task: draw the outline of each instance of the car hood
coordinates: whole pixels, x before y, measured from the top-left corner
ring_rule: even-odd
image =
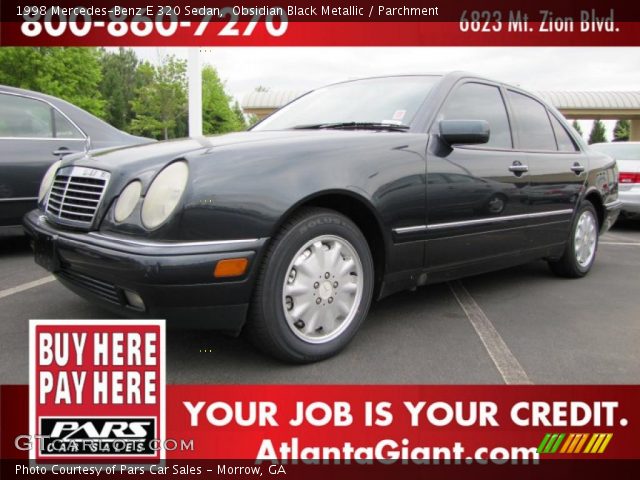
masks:
[[[273,147],[279,144],[286,145],[304,143],[315,143],[340,139],[344,140],[365,137],[373,135],[395,135],[392,132],[384,132],[360,130],[353,131],[337,130],[313,130],[297,131],[277,131],[241,132],[205,137],[190,138],[107,149],[67,157],[63,163],[63,167],[70,164],[95,168],[103,168],[110,171],[115,170],[123,170],[130,166],[133,171],[145,170],[150,167],[156,167],[164,165],[172,160],[189,156],[189,161],[198,161],[199,153],[215,154],[217,150],[224,151],[237,148],[260,148],[266,146]],[[206,155],[207,160],[211,160],[211,155]],[[405,133],[394,133],[399,136]]]

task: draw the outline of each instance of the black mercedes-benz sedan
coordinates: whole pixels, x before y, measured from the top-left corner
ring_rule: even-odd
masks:
[[[23,215],[37,206],[40,184],[43,176],[49,167],[65,155],[87,149],[97,149],[153,142],[153,140],[130,135],[115,128],[85,111],[61,99],[36,92],[0,85],[0,232],[22,233],[21,220]]]
[[[69,156],[44,177],[39,208],[25,216],[24,225],[32,237],[36,261],[55,274],[64,285],[83,296],[128,315],[167,318],[179,325],[246,333],[257,346],[282,359],[297,362],[317,361],[335,354],[351,340],[366,317],[371,301],[404,290],[545,258],[554,273],[568,277],[583,277],[594,265],[599,235],[608,229],[619,213],[617,169],[611,157],[591,151],[554,108],[519,88],[463,73],[372,78],[335,84],[307,93],[245,132],[165,142],[98,153]]]

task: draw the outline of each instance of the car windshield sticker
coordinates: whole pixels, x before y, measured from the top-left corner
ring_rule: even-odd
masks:
[[[406,110],[396,110],[392,117],[393,120],[399,121],[403,120],[406,114]]]

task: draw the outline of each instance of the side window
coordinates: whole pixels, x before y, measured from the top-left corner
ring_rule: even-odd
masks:
[[[512,148],[512,142],[509,122],[504,102],[499,89],[494,86],[476,83],[465,83],[456,89],[449,98],[441,112],[441,119],[456,120],[486,120],[490,127],[490,137],[489,142],[483,145],[499,148]]]
[[[57,110],[54,110],[55,132],[56,138],[76,138],[80,139],[84,137],[72,123],[66,118]]]
[[[50,106],[43,102],[29,98],[14,95],[0,94],[0,137],[35,138],[53,138],[52,117],[52,110]]]
[[[559,150],[565,152],[574,152],[578,150],[574,142],[564,127],[557,118],[550,114],[551,121],[556,138]]]
[[[553,130],[545,107],[537,101],[529,97],[513,91],[509,91],[508,96],[512,107],[519,140],[519,148],[527,150],[542,150],[557,151],[557,147]]]

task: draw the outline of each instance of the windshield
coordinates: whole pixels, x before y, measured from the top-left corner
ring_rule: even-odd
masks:
[[[612,143],[592,144],[591,148],[617,159],[626,160],[640,160],[640,143],[635,143],[631,144],[623,142],[618,142],[616,143]]]
[[[369,124],[410,125],[420,107],[435,84],[441,79],[437,76],[405,76],[367,79],[337,84],[318,89],[296,100],[275,113],[253,128],[253,130],[278,130],[350,123],[354,123],[365,128]]]

